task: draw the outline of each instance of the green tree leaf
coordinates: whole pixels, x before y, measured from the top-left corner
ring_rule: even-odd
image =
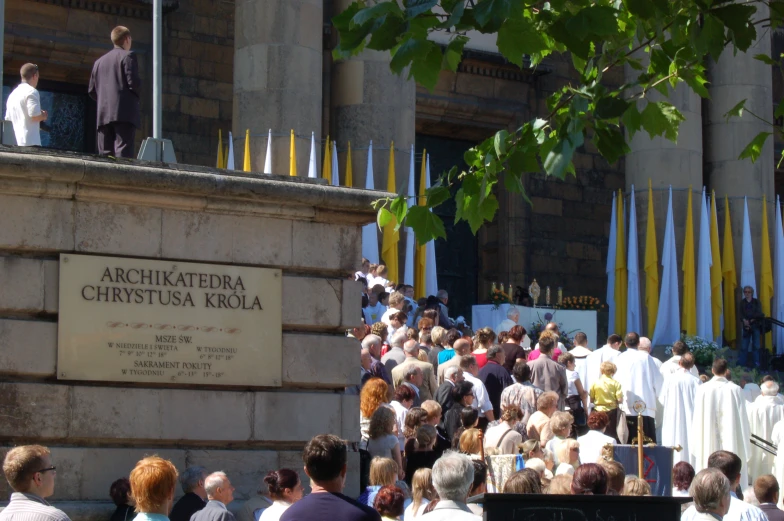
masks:
[[[520,193],[525,201],[530,204],[531,202],[522,180],[522,173],[514,172],[507,170],[504,174],[504,183],[507,190],[512,193]]]
[[[620,117],[625,113],[629,106],[629,102],[617,97],[605,97],[598,100],[594,113],[598,118],[607,119]]]
[[[630,13],[642,19],[649,19],[655,16],[655,10],[653,2],[646,0],[623,0],[623,4]]]
[[[604,158],[611,164],[615,162],[624,155],[630,152],[630,149],[626,142],[623,134],[619,128],[615,127],[608,127],[606,128],[599,128],[595,129],[594,142],[597,148]]]
[[[506,142],[509,136],[508,131],[504,130],[500,130],[495,134],[494,139],[494,146],[496,154],[499,158],[506,154]]]
[[[497,42],[498,49],[505,58],[519,67],[523,67],[523,59],[524,55],[530,55],[542,52],[548,49],[548,45],[546,41],[530,20],[522,17],[508,18],[501,26],[498,31]]]
[[[427,206],[430,208],[434,208],[438,206],[446,201],[450,199],[451,195],[449,188],[445,186],[437,185],[426,190],[426,194]]]
[[[397,45],[399,40],[406,30],[406,24],[404,20],[394,16],[384,16],[383,21],[377,29],[373,31],[370,40],[367,44],[368,48],[382,51],[391,49]]]
[[[407,199],[405,195],[400,194],[393,199],[390,205],[390,210],[393,214],[395,219],[395,231],[399,230],[399,229],[404,221],[408,211]]]
[[[728,123],[730,119],[734,117],[738,117],[738,118],[742,117],[745,107],[746,99],[744,99],[739,102],[731,109],[726,113],[723,116]]]
[[[352,29],[360,27],[380,17],[390,14],[402,17],[402,12],[396,2],[383,2],[364,9],[358,10],[351,20],[349,29]]]
[[[511,5],[511,0],[481,0],[473,10],[473,15],[480,28],[487,26],[492,20],[502,20],[508,16]]]
[[[430,11],[433,7],[437,5],[438,0],[404,0],[405,10],[405,16],[407,19],[411,19],[422,14]]]
[[[443,67],[455,73],[462,58],[463,50],[464,47],[469,40],[466,36],[457,36],[452,39],[448,45],[444,54],[444,59],[445,63]]]
[[[773,133],[769,132],[759,132],[753,139],[744,149],[739,156],[738,159],[743,159],[750,158],[753,164],[758,159],[762,152],[762,150],[767,139]]]
[[[672,141],[677,139],[678,130],[680,122],[685,119],[681,113],[673,106],[669,103],[665,102],[649,102],[641,114],[641,120],[642,126],[652,139],[657,136],[663,136]]]
[[[618,30],[617,16],[617,11],[611,7],[594,4],[594,5],[582,9],[573,17],[566,22],[566,29],[574,34],[575,38],[582,40],[591,37],[591,39],[599,39],[604,36],[611,36],[616,34]]]
[[[544,161],[544,168],[547,174],[556,177],[560,179],[564,179],[567,168],[571,163],[575,149],[583,144],[583,136],[581,132],[578,132],[558,139],[555,145],[547,155]]]
[[[417,241],[420,245],[424,245],[430,240],[441,238],[446,240],[446,233],[442,219],[432,212],[427,207],[421,206],[414,206],[409,211],[406,218],[406,225],[410,227],[414,230]]]
[[[642,126],[642,119],[641,114],[637,107],[636,103],[634,103],[629,106],[624,114],[623,113],[622,120],[624,126],[629,133],[630,137],[633,137]]]
[[[395,217],[387,208],[383,207],[378,210],[377,217],[377,222],[379,229],[382,229],[386,226],[391,222],[394,222]]]

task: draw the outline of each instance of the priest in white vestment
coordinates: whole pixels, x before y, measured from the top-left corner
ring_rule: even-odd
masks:
[[[573,340],[575,347],[568,352],[575,357],[575,371],[579,374],[581,383],[583,384],[585,390],[588,391],[589,387],[585,387],[587,380],[588,365],[587,364],[587,357],[594,352],[587,347],[588,340],[586,334],[582,332],[577,332],[575,335]]]
[[[771,442],[774,426],[784,418],[784,402],[777,395],[780,387],[773,381],[768,381],[761,384],[761,395],[757,397],[753,403],[749,404],[747,408],[751,434],[758,436]],[[751,445],[751,457],[749,461],[749,472],[752,480],[764,474],[772,473],[774,460],[773,455],[756,446]]]
[[[760,386],[753,382],[749,382],[747,383],[742,379],[740,383],[743,393],[745,399],[747,403],[751,403],[755,401],[757,397],[761,396],[761,390]]]
[[[628,349],[613,360],[617,367],[615,378],[621,385],[624,397],[621,406],[626,414],[630,432],[635,432],[637,424],[636,413],[633,408],[637,402],[643,402],[645,407],[642,412],[644,435],[656,443],[657,437],[655,422],[655,418],[658,396],[661,392],[663,383],[661,373],[649,353],[638,349],[640,338],[636,332],[631,332],[626,335],[625,342]]]
[[[679,358],[679,370],[671,374],[664,380],[663,389],[659,399],[662,409],[668,413],[662,415],[661,436],[661,442],[663,446],[673,447],[680,445],[683,449],[679,452],[673,450],[673,465],[681,461],[693,464],[689,443],[689,430],[691,426],[694,413],[694,402],[697,390],[701,383],[700,379],[691,374],[690,370],[694,365],[694,356],[687,352]]]
[[[729,371],[726,359],[716,358],[712,366],[713,378],[698,388],[695,398],[694,416],[689,441],[689,447],[694,459],[692,463],[695,469],[707,468],[709,455],[720,450],[729,451],[737,455],[743,463],[741,471],[741,483],[744,487],[748,486],[748,462],[750,455],[750,429],[746,405],[741,388],[729,380]]]
[[[639,351],[643,351],[648,353],[651,357],[659,370],[661,372],[662,361],[652,355],[651,350],[652,352],[652,343],[650,339],[646,337],[640,337],[640,342],[638,348]]]
[[[519,309],[512,304],[507,310],[506,315],[507,318],[501,322],[496,326],[494,330],[497,335],[504,331],[510,331],[512,327],[518,325],[520,314]]]
[[[580,379],[585,389],[590,389],[591,384],[597,381],[602,376],[600,368],[601,363],[607,361],[614,361],[615,358],[620,355],[620,349],[623,343],[622,338],[616,334],[611,334],[607,340],[607,344],[592,352],[586,359],[586,374],[585,380]]]
[[[673,356],[661,364],[660,369],[665,380],[669,374],[679,371],[680,368],[679,361],[682,355],[690,350],[684,341],[679,340],[672,344],[671,352]],[[696,367],[692,367],[690,371],[695,377],[699,378],[699,372]]]
[[[779,483],[784,483],[784,450],[777,451],[777,454],[774,458],[773,472],[771,473],[775,476]],[[784,441],[784,420],[780,420],[773,427],[770,441],[779,448]],[[784,494],[781,494],[777,506],[780,508],[784,509]]]
[[[706,468],[714,468],[720,470],[730,482],[731,497],[729,511],[721,518],[715,518],[722,521],[768,521],[767,515],[758,507],[745,502],[736,496],[735,491],[742,479],[741,472],[742,465],[741,458],[732,452],[721,450],[711,454],[707,460]],[[691,505],[681,516],[680,521],[695,521],[704,519],[696,509],[695,505]],[[705,388],[706,383],[699,389]]]

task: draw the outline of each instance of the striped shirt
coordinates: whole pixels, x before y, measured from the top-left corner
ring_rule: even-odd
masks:
[[[9,504],[0,513],[0,521],[70,521],[69,517],[62,511],[52,506],[45,500],[33,494],[26,493],[14,492],[11,496]]]

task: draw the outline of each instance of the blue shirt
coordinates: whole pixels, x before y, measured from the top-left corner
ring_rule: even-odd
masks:
[[[455,355],[454,349],[448,347],[441,351],[438,355],[438,364],[442,364],[453,358]]]

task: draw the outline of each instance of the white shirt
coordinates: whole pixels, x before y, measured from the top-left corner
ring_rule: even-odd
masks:
[[[465,503],[459,503],[449,500],[440,500],[432,511],[422,516],[422,521],[482,521],[482,517],[475,514],[469,509]]]
[[[464,380],[473,384],[472,392],[474,396],[474,402],[471,407],[479,410],[480,414],[484,414],[488,411],[492,411],[493,409],[485,386],[481,380],[467,372],[463,372]]]
[[[363,308],[363,312],[365,317],[365,324],[370,325],[380,321],[383,315],[387,311],[387,307],[379,302],[377,302],[375,306],[370,306]]]
[[[679,362],[681,357],[680,355],[674,355],[669,359],[661,364],[660,371],[665,379],[671,374],[677,372],[680,368]],[[699,372],[697,368],[693,366],[690,370],[690,373],[699,379]]]
[[[405,444],[405,437],[403,434],[403,429],[405,425],[405,422],[408,411],[401,403],[394,399],[389,405],[394,409],[396,417],[398,433],[398,440],[400,445],[401,451]]]
[[[731,498],[729,512],[723,517],[723,521],[767,521],[767,517],[761,509],[757,507],[744,502],[737,498],[733,491],[731,493]],[[681,521],[692,521],[698,514],[694,505],[691,505],[681,516]]]
[[[602,449],[607,443],[614,445],[616,444],[615,439],[596,430],[589,430],[586,434],[577,438],[580,445],[580,459],[581,463],[597,463],[602,454]]]
[[[11,92],[7,101],[7,106],[5,119],[12,121],[17,143],[20,146],[41,146],[40,131],[40,122],[33,122],[31,118],[42,114],[39,92],[27,83],[22,83]]]
[[[421,503],[415,514],[413,508],[413,504],[409,504],[406,508],[404,512],[403,521],[410,521],[421,516],[429,502],[429,500],[423,498]]]
[[[578,391],[576,387],[576,381],[580,379],[579,372],[566,369],[566,373],[568,385],[568,389],[567,396],[578,396]]]
[[[292,505],[286,501],[280,500],[275,500],[272,505],[264,510],[259,518],[259,521],[279,521],[282,514]]]

